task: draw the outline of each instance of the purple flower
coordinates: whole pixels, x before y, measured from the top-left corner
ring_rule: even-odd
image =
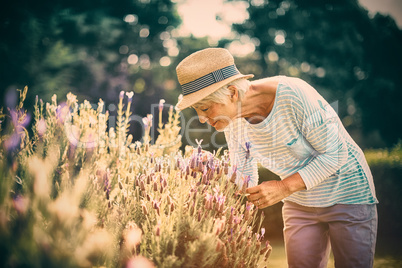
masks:
[[[247,201],[246,204],[246,209],[244,214],[244,218],[247,220],[249,219],[251,212],[252,207],[253,209],[253,203]]]
[[[63,102],[59,104],[56,110],[56,115],[57,119],[60,124],[64,124],[65,120],[68,116],[70,112],[68,105],[64,102]]]
[[[250,158],[250,154],[251,142],[247,142],[245,143],[246,149],[246,160]]]
[[[7,151],[11,151],[17,147],[20,143],[21,142],[21,138],[19,134],[15,133],[13,133],[10,137],[5,140],[4,145]]]
[[[159,107],[159,112],[162,112],[165,101],[164,99],[160,99],[158,109]]]
[[[224,168],[223,166],[224,170],[225,175],[228,175],[229,168],[228,165],[228,161],[225,161],[224,164]]]
[[[190,175],[190,166],[187,165],[185,169],[185,171],[186,175]]]
[[[131,102],[134,95],[134,92],[130,91],[132,92],[126,92],[126,94],[128,98],[128,102]]]
[[[233,219],[234,224],[239,224],[240,223],[242,219],[242,215],[240,216],[234,216]]]
[[[208,167],[212,169],[214,169],[214,156],[212,155],[211,154],[208,162]]]
[[[153,115],[151,114],[147,114],[147,118],[149,127],[152,127],[153,119]]]
[[[190,159],[190,164],[189,165],[191,169],[195,169],[196,165],[196,158],[193,154]]]
[[[206,186],[208,183],[208,179],[206,174],[204,174],[202,175],[202,179],[201,183],[205,184]]]
[[[175,165],[176,163],[175,170],[178,168],[178,169],[182,169],[182,167],[181,162],[179,158],[177,158],[176,161]]]
[[[224,209],[224,205],[226,198],[227,197],[223,195],[219,195],[221,196],[218,196],[217,201],[217,210],[222,213]]]
[[[30,121],[31,117],[28,113],[27,115],[24,111],[17,112],[17,111],[13,109],[9,109],[9,110],[14,127],[17,131],[21,131],[22,129],[23,128],[27,126]]]
[[[22,138],[26,136],[24,131],[25,127],[29,124],[31,117],[28,113],[27,115],[24,111],[18,111],[11,109],[7,109],[9,110],[14,128],[14,132],[4,143],[6,150],[10,151],[16,148],[20,143]]]
[[[142,209],[144,215],[148,215],[148,210],[144,201],[141,201],[141,205]]]
[[[203,139],[200,140],[196,139],[195,140],[198,145],[197,149],[198,147],[198,154],[201,154],[202,153],[202,149],[201,144],[203,141]]]
[[[234,209],[235,208],[231,207],[231,213],[229,217],[229,220],[228,221],[230,225],[233,221],[234,213]]]
[[[209,210],[212,209],[212,202],[213,196],[208,193],[206,193],[205,200],[206,200],[205,203],[205,209]]]
[[[265,232],[265,228],[261,228],[261,240],[264,236]]]
[[[153,207],[156,211],[159,216],[160,216],[160,204],[162,203],[154,200],[152,201]]]
[[[142,119],[144,126],[144,128],[147,129],[149,125],[148,119],[149,118],[145,117]]]
[[[37,122],[36,129],[37,131],[39,136],[42,137],[45,133],[47,128],[45,120],[42,118]]]
[[[253,203],[252,202],[248,202],[247,200],[246,205],[246,210],[249,211],[252,209],[253,205]]]
[[[247,188],[249,183],[251,179],[250,175],[245,176],[247,177],[243,177],[243,185],[246,189]]]
[[[109,201],[109,197],[111,189],[110,181],[109,179],[110,175],[110,171],[108,170],[104,173],[103,178],[104,176],[104,190],[106,194],[106,197]]]
[[[16,210],[20,213],[25,214],[26,210],[27,211],[29,204],[29,199],[23,196],[19,195],[18,195],[14,198],[13,199],[13,205]]]
[[[156,227],[155,234],[156,236],[160,236],[160,227],[159,223]]]

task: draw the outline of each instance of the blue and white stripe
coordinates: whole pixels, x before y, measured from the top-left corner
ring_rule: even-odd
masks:
[[[182,89],[183,93],[184,96],[193,93],[209,86],[216,83],[224,80],[240,73],[235,66],[236,65],[232,65],[219,69],[215,71],[201,77],[195,80],[182,85]]]
[[[326,207],[336,204],[373,204],[378,202],[376,198],[372,175],[365,159],[363,152],[347,133],[335,111],[319,94],[314,88],[300,79],[281,76],[276,95],[274,106],[271,112],[265,120],[258,124],[250,124],[244,119],[238,119],[231,123],[225,131],[225,135],[228,143],[231,161],[237,165],[238,173],[237,183],[242,185],[242,177],[251,175],[251,185],[258,185],[257,163],[258,163],[272,171],[283,179],[297,172],[300,174],[308,189],[293,194],[285,199],[305,206],[318,207]],[[245,161],[246,150],[245,145],[246,141],[251,142],[251,160]]]

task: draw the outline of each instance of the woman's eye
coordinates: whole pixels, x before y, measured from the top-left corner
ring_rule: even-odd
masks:
[[[205,108],[201,109],[201,111],[205,112],[209,109],[208,108]]]

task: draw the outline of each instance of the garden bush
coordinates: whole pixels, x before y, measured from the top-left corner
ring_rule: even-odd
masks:
[[[388,149],[374,149],[366,150],[365,154],[373,175],[377,197],[379,201],[378,208],[378,214],[379,220],[378,227],[377,250],[379,254],[396,256],[400,259],[402,255],[402,250],[400,246],[400,239],[402,236],[402,195],[402,143],[400,142],[392,148]]]
[[[179,150],[181,144],[179,114],[170,106],[166,124],[160,119],[158,125],[159,137],[153,142],[149,134],[154,119],[149,115],[143,119],[144,133],[142,141],[134,141],[128,131],[133,94],[121,92],[119,102],[115,128],[108,125],[108,114],[101,99],[95,109],[87,100],[79,105],[76,96],[68,94],[65,102],[58,104],[54,95],[50,104],[36,98],[32,120],[32,130],[28,131],[27,126],[31,120],[23,105],[27,89],[20,91],[20,101],[18,106],[1,112],[0,161],[0,267],[223,267],[265,267],[272,247],[264,239],[265,228],[260,228],[263,217],[257,217],[256,208],[245,200],[243,191],[230,181],[235,169],[230,164],[227,152],[208,153],[198,148],[188,147],[183,151]],[[159,108],[159,118],[162,118],[163,100]]]

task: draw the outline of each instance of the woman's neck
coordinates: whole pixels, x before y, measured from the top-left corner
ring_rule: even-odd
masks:
[[[241,103],[241,109],[240,116],[246,119],[250,124],[256,124],[261,122],[269,115],[273,108],[275,101],[276,92],[278,81],[274,79],[270,78],[266,78],[252,82],[249,89],[246,93]]]

